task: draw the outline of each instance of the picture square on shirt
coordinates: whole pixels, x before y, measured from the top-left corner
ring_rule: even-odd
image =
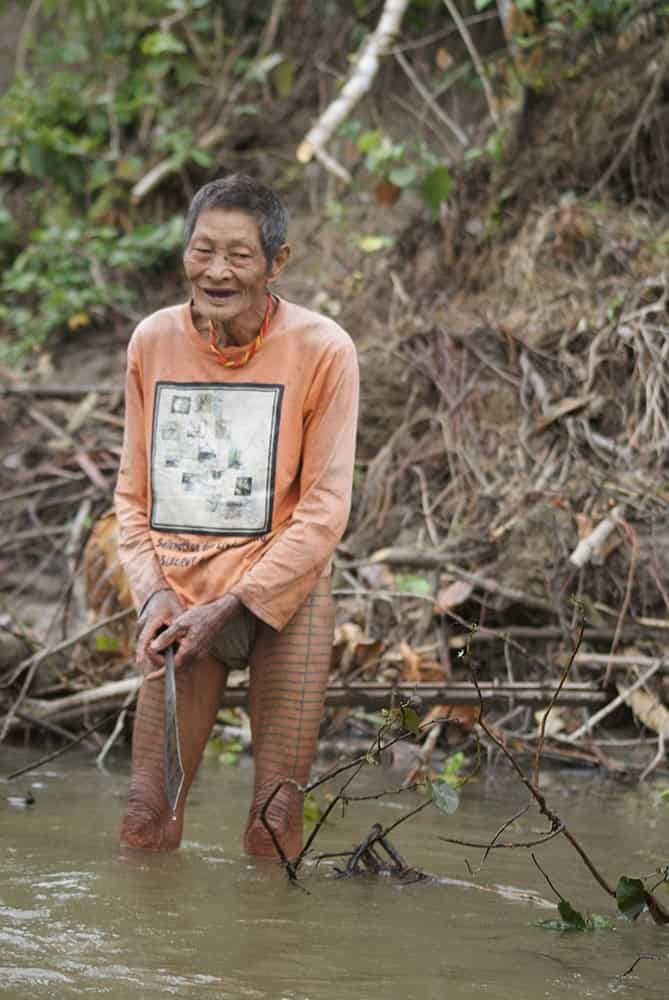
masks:
[[[156,383],[153,414],[151,452],[151,527],[155,530],[230,535],[260,535],[270,530],[275,486],[276,456],[283,386],[274,384],[184,383],[161,381]]]

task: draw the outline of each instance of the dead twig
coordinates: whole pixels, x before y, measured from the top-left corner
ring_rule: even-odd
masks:
[[[667,660],[656,660],[650,668],[633,684],[622,693],[612,700],[603,708],[592,716],[581,726],[566,738],[568,742],[573,743],[582,738],[585,734],[589,732],[614,710],[624,703],[627,697],[646,683],[660,668]]]
[[[40,767],[61,756],[68,751],[82,742],[88,737],[105,726],[115,717],[116,713],[112,713],[88,728],[65,746],[41,758],[37,761],[23,767],[7,775],[4,780],[8,782]]]
[[[539,741],[537,747],[534,765],[533,778],[533,782],[538,785],[540,773],[541,755],[543,750],[547,720],[550,713],[555,704],[558,699],[560,692],[564,687],[583,639],[583,635],[585,627],[585,620],[582,618],[578,636],[568,661],[565,667],[553,697],[542,717],[541,721]]]

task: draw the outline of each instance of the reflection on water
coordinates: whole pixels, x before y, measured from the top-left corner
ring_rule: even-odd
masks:
[[[442,843],[439,834],[479,841],[488,839],[524,800],[518,784],[497,774],[465,788],[460,810],[450,818],[428,810],[397,831],[393,839],[410,862],[447,877],[444,881],[401,887],[384,878],[334,879],[331,862],[304,871],[305,893],[289,886],[280,868],[245,857],[240,846],[251,781],[250,768],[229,769],[206,760],[192,791],[183,850],[171,855],[147,855],[118,848],[116,834],[127,781],[127,761],[116,762],[116,770],[102,775],[86,758],[72,755],[0,790],[0,990],[15,1000],[100,996],[112,998],[258,998],[262,1000],[469,1000],[480,997],[508,1000],[627,996],[667,999],[669,931],[656,928],[643,917],[636,926],[615,920],[615,930],[585,934],[548,932],[535,925],[553,913],[516,889],[553,900],[551,891],[524,852],[493,851],[478,877],[467,873],[465,858],[476,868],[481,852]],[[642,874],[667,861],[668,808],[651,788],[623,789],[589,777],[547,773],[546,790],[552,805],[581,837],[612,882],[621,874]],[[578,909],[614,915],[612,907],[562,841],[542,847],[540,857],[558,888]],[[325,827],[318,843],[323,851],[345,850],[361,839],[375,820],[390,822],[418,800],[405,796],[357,804]],[[531,810],[517,827],[525,840],[546,828]],[[9,792],[17,796],[32,790],[36,803],[19,810],[6,803]],[[5,774],[28,759],[24,753],[2,749]],[[640,963],[631,977],[620,976],[640,954],[658,956]],[[511,886],[510,892],[482,891],[471,884]],[[369,778],[377,790],[381,778],[378,769]],[[387,786],[397,785],[397,775],[387,774]]]

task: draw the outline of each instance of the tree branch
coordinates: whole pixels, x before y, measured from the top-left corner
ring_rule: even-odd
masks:
[[[408,5],[408,0],[386,0],[376,28],[367,40],[360,56],[356,61],[352,72],[337,98],[327,107],[299,145],[296,154],[299,163],[307,164],[314,156],[331,172],[348,183],[352,180],[349,172],[332,158],[325,150],[326,145],[340,124],[346,120],[353,108],[369,90],[378,71],[380,59],[388,50],[399,29],[403,15]]]

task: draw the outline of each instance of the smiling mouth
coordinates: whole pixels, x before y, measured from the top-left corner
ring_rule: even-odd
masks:
[[[213,301],[222,303],[239,294],[233,290],[227,290],[204,288],[202,290],[207,297]]]

